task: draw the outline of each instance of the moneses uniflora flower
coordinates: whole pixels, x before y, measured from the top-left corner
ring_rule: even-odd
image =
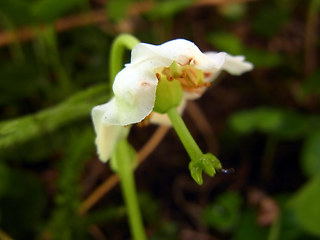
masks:
[[[131,58],[131,62],[124,67],[116,76],[113,86],[114,97],[110,101],[105,104],[94,107],[92,111],[92,118],[97,136],[96,143],[99,156],[102,161],[107,161],[110,157],[117,141],[122,137],[126,135],[124,126],[140,122],[147,117],[153,122],[161,124],[169,124],[169,121],[165,114],[165,109],[155,112],[156,96],[158,83],[162,81],[173,81],[178,82],[182,90],[181,98],[176,106],[181,113],[187,101],[193,99],[200,97],[210,84],[222,70],[224,70],[234,75],[239,75],[252,69],[252,64],[244,61],[244,56],[231,56],[223,52],[219,53],[212,52],[202,53],[196,45],[189,41],[182,39],[176,39],[157,46],[144,43],[139,43],[132,49]],[[177,91],[177,95],[181,94]]]

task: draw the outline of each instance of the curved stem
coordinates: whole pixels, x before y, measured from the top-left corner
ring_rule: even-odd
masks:
[[[171,108],[167,113],[169,117],[174,129],[182,142],[186,150],[192,161],[197,161],[203,154],[201,150],[195,141],[190,133],[181,117],[175,108]]]
[[[117,74],[123,67],[123,54],[125,50],[130,50],[137,44],[141,42],[138,39],[131,35],[127,34],[121,34],[114,40],[111,47],[110,60],[110,70],[109,68],[110,74],[110,91],[112,91],[112,88],[113,82]]]
[[[133,154],[129,144],[126,139],[122,139],[117,145],[114,155],[114,159],[117,163],[117,169],[120,179],[121,187],[128,213],[130,227],[133,237],[133,239],[138,240],[145,240],[146,238],[143,225],[142,218],[140,213],[136,189],[133,171],[134,173],[133,158],[132,160]]]
[[[117,166],[116,169],[120,179],[121,187],[125,202],[128,213],[130,229],[134,240],[145,240],[146,237],[140,212],[137,196],[134,175],[133,156],[131,147],[125,138],[118,142],[112,159]],[[112,91],[113,82],[117,74],[123,67],[123,60],[122,60],[124,51],[127,49],[131,50],[134,46],[140,42],[139,40],[132,36],[128,34],[122,34],[117,37],[114,41],[111,48],[110,59],[110,91]]]

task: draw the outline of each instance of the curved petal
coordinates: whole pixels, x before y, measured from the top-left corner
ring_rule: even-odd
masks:
[[[121,139],[122,134],[123,135],[122,131],[124,128],[123,126],[102,124],[98,130],[95,142],[97,147],[97,151],[99,158],[102,162],[106,162],[111,156],[113,152],[117,142]]]
[[[158,81],[154,72],[154,69],[163,65],[163,62],[158,60],[151,60],[150,59],[134,64],[129,64],[117,74],[113,87],[115,97],[110,101],[104,105],[103,123],[113,125],[127,125],[139,122],[149,115],[153,109]]]
[[[233,75],[240,75],[244,73],[253,69],[253,64],[249,62],[245,61],[245,57],[243,56],[233,56],[226,53],[225,54],[225,61],[221,69],[224,70]],[[215,59],[218,54],[220,54],[221,53],[211,52],[206,52],[205,54],[211,59]]]
[[[183,39],[177,39],[175,40],[169,41],[161,45],[155,45],[143,43],[138,44],[133,48],[131,58],[131,63],[138,63],[146,59],[155,58],[160,58],[167,59],[166,66],[170,65],[174,61],[182,65],[193,63],[197,68],[205,70],[214,68],[219,69],[224,63],[225,53],[217,54],[215,58],[213,59],[208,58],[205,54],[201,52],[197,46],[193,43],[187,40]]]
[[[96,134],[96,138],[95,142],[97,147],[97,152],[100,160],[104,162],[105,162],[110,158],[116,144],[121,138],[126,136],[126,134],[127,130],[123,127],[122,126],[103,124],[102,122],[105,109],[105,105],[100,105],[93,108],[91,114]]]

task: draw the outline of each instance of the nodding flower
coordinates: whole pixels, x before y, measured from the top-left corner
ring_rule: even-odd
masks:
[[[183,93],[181,100],[177,107],[179,113],[183,112],[187,100],[192,100],[200,97],[212,82],[219,74],[223,70],[233,75],[239,75],[245,72],[252,70],[253,66],[251,63],[245,61],[243,56],[232,56],[222,52],[219,53],[213,52],[202,53],[197,46],[188,40],[180,39],[176,39],[165,43],[161,45],[154,45],[143,43],[139,43],[132,49],[131,56],[131,61],[116,75],[113,86],[114,97],[106,103],[92,108],[92,117],[96,135],[96,142],[98,154],[101,161],[105,162],[111,157],[113,149],[119,139],[126,136],[127,128],[123,127],[140,122],[147,118],[151,123],[171,125],[165,113],[154,112],[158,82],[164,79],[169,81],[176,80],[180,83]]]

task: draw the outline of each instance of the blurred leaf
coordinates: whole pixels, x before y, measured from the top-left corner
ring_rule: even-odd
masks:
[[[235,35],[229,33],[225,33],[213,33],[209,35],[209,41],[220,51],[224,51],[230,54],[235,55],[244,55],[248,61],[252,62],[255,67],[273,67],[281,65],[283,62],[281,55],[260,49],[251,48],[244,45]]]
[[[260,8],[260,10],[256,12],[256,16],[254,17],[253,26],[254,31],[259,34],[265,37],[270,37],[276,34],[284,25],[289,19],[290,16],[288,11],[287,8],[281,8],[276,6],[272,4],[265,4],[264,7]]]
[[[270,108],[266,107],[259,107],[259,108],[237,112],[230,116],[229,123],[232,127],[235,130],[241,134],[249,134],[256,131],[269,134],[273,134],[281,138],[290,139],[294,139],[305,136],[311,129],[310,123],[312,119],[294,112],[290,111],[286,109]]]
[[[31,9],[32,5],[29,0],[14,0],[6,1],[1,0],[0,3],[0,15],[4,16],[14,23],[12,24],[15,25],[21,25],[30,24],[35,22],[35,20],[31,12]]]
[[[151,240],[174,240],[179,239],[179,228],[178,223],[165,221],[157,230],[155,234],[149,239]]]
[[[43,185],[39,178],[30,173],[6,167],[2,163],[0,166],[1,179],[0,200],[1,226],[13,237],[17,239],[28,239],[28,236],[37,232],[42,224],[42,218],[44,211],[45,204],[46,199]]]
[[[68,124],[78,121],[86,117],[89,118],[91,108],[95,105],[107,100],[108,93],[106,84],[93,87],[76,94],[57,106],[46,109],[38,113],[11,120],[0,122],[0,149],[6,148],[12,145],[19,144],[29,140],[30,139],[55,131],[56,129]]]
[[[145,192],[140,192],[138,196],[139,202],[140,207],[143,218],[146,223],[151,224],[155,224],[158,220],[159,222],[160,213],[160,209],[159,202],[151,196],[151,193],[144,191]],[[147,206],[149,207],[144,207]]]
[[[318,70],[304,81],[302,83],[302,87],[301,92],[302,90],[303,95],[307,95],[314,94],[320,95],[320,69],[318,69]]]
[[[176,14],[189,6],[193,5],[191,4],[196,0],[163,0],[161,1],[156,1],[155,5],[151,11],[147,13],[147,16],[152,20],[159,19],[163,19],[170,18]]]
[[[246,3],[243,3],[239,2],[241,3],[236,3],[224,4],[218,7],[220,14],[221,14],[225,17],[232,20],[237,20],[241,18],[245,15],[247,11],[247,7]]]
[[[85,236],[86,231],[84,218],[78,216],[77,211],[80,201],[81,186],[79,183],[84,164],[93,153],[94,149],[93,145],[94,139],[94,134],[91,128],[79,129],[75,131],[71,131],[70,134],[69,143],[66,149],[65,157],[59,163],[59,173],[60,173],[57,184],[58,188],[58,192],[55,197],[55,208],[50,219],[47,231],[49,231],[52,235],[52,239],[56,240],[81,239],[86,239]]]
[[[39,90],[39,79],[37,75],[37,71],[36,68],[32,62],[26,62],[13,64],[12,62],[1,62],[0,73],[0,87],[1,91],[0,98],[0,105],[8,105],[17,100],[20,100],[36,92],[36,90]]]
[[[134,0],[121,0],[123,1],[115,0],[109,0],[106,5],[106,11],[110,20],[116,22],[118,22],[126,17],[128,12],[129,7],[134,3]]]
[[[240,223],[232,238],[230,239],[235,240],[258,240],[256,239],[262,240],[266,240],[267,238],[268,233],[268,229],[262,227],[257,224],[255,212],[251,210],[247,210],[242,216],[240,220]]]
[[[296,193],[290,201],[289,205],[293,210],[299,225],[306,231],[315,235],[319,237],[320,235],[320,227],[319,229],[320,215],[320,173],[315,176]]]
[[[34,16],[38,19],[44,21],[50,21],[50,22],[55,20],[72,9],[81,4],[87,2],[87,0],[38,0],[32,4],[32,12]]]
[[[220,230],[221,231],[229,231],[233,229],[239,222],[239,216],[240,210],[242,203],[242,199],[239,193],[230,191],[220,194],[214,202],[205,208],[203,212],[203,218],[207,226],[211,228]]]
[[[308,137],[304,143],[302,151],[301,161],[303,171],[308,177],[312,177],[320,173],[320,131],[315,131],[312,135]]]

